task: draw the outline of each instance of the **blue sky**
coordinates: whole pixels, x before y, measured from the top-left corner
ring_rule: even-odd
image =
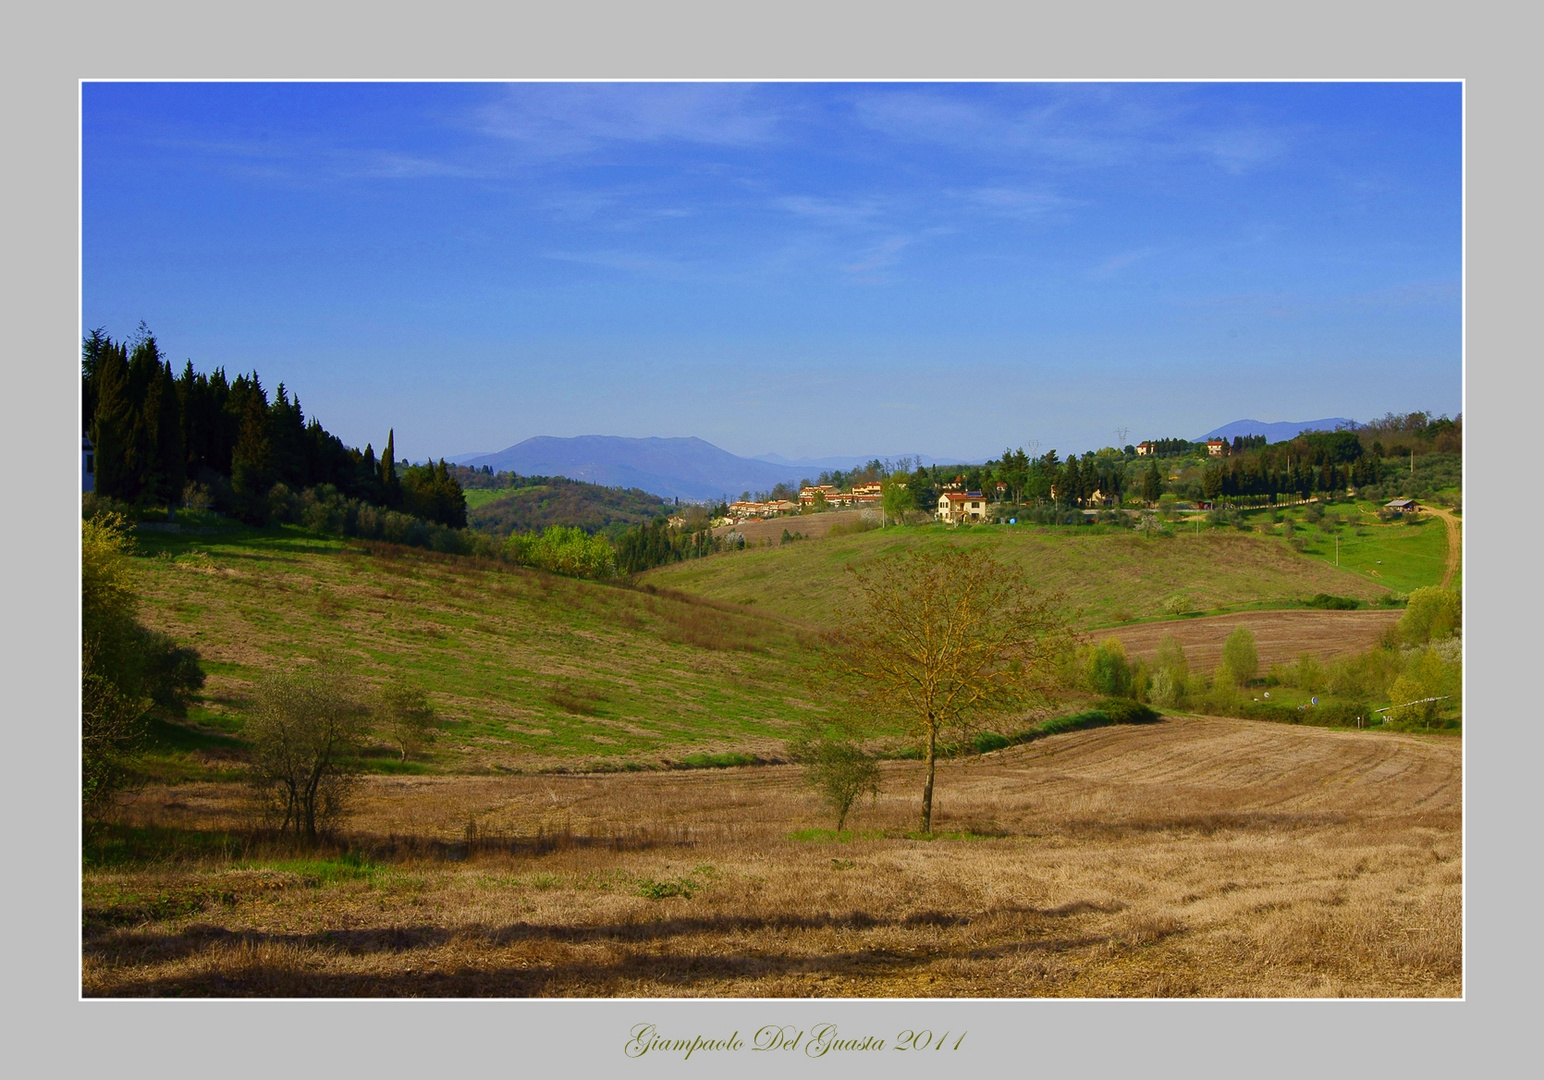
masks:
[[[350,444],[381,443],[389,426],[407,458],[496,450],[534,435],[699,436],[738,454],[993,456],[1011,444],[1072,451],[1166,435],[1193,436],[1242,416],[1269,421],[1462,409],[1462,99],[1459,84],[1356,84],[86,83],[82,92],[83,325],[126,337],[143,318],[177,367],[251,369],[298,392],[306,411]]]

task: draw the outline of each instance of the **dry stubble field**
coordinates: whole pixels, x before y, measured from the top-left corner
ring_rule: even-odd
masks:
[[[1461,994],[1461,749],[1454,740],[1176,717],[1154,726],[1106,728],[1062,735],[941,768],[936,840],[912,840],[920,783],[915,763],[887,763],[881,799],[858,810],[850,842],[793,838],[822,818],[791,767],[584,776],[370,777],[346,833],[364,861],[213,858],[141,870],[90,870],[84,881],[83,991],[86,995],[471,996],[1456,996]],[[139,822],[206,829],[242,821],[236,785],[190,784],[144,792],[130,812]]]

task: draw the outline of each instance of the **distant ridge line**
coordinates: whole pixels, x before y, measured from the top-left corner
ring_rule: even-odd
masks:
[[[1264,422],[1252,419],[1236,420],[1213,430],[1199,437],[1198,442],[1216,438],[1230,440],[1241,436],[1264,435],[1268,443],[1287,441],[1306,431],[1333,431],[1339,428],[1355,426],[1357,421],[1339,417],[1305,421]]]

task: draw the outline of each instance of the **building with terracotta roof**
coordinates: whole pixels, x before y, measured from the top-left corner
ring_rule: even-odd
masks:
[[[954,524],[964,521],[985,521],[987,514],[987,502],[982,492],[960,491],[946,491],[939,496],[937,518],[945,523]]]

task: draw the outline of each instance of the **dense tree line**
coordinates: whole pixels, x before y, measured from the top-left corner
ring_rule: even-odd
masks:
[[[1364,452],[1361,439],[1354,430],[1332,432],[1309,432],[1287,442],[1262,447],[1208,464],[1202,476],[1201,490],[1204,497],[1254,496],[1307,498],[1317,491],[1332,491],[1378,483],[1387,468],[1377,456]]]
[[[1155,440],[1147,440],[1151,448],[1151,455],[1158,457],[1177,457],[1199,452],[1206,453],[1206,443],[1195,443],[1187,439],[1173,438],[1164,438]]]
[[[723,538],[715,537],[707,523],[705,514],[702,523],[689,523],[687,527],[672,527],[666,518],[657,518],[648,523],[633,526],[616,539],[615,544],[617,571],[626,574],[637,573],[654,567],[705,556],[736,546],[730,538],[739,535],[734,532]]]
[[[363,452],[346,446],[313,418],[307,422],[298,399],[280,382],[271,399],[256,371],[230,378],[221,366],[208,373],[195,372],[190,360],[177,376],[144,325],[132,341],[116,341],[99,328],[82,340],[83,429],[93,442],[96,463],[95,488],[103,496],[140,506],[176,506],[201,487],[216,508],[255,523],[266,522],[275,485],[297,490],[327,485],[347,497],[455,528],[466,524],[464,497],[446,464],[398,467],[391,432],[379,462],[371,444]]]

